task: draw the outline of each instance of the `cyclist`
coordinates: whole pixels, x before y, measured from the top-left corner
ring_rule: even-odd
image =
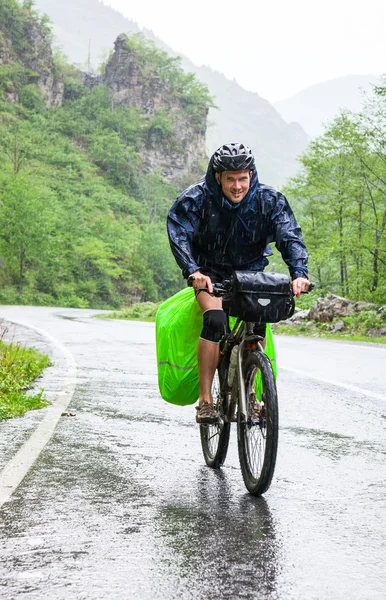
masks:
[[[259,182],[254,157],[250,149],[242,143],[229,143],[218,148],[210,159],[205,177],[185,190],[174,203],[168,214],[167,225],[169,240],[173,254],[186,279],[191,277],[197,300],[203,314],[203,327],[198,346],[198,363],[200,386],[200,395],[196,417],[197,423],[215,423],[216,419],[211,391],[213,378],[219,361],[219,343],[226,328],[226,316],[222,308],[222,299],[211,296],[213,282],[218,282],[231,275],[234,270],[248,270],[263,271],[268,262],[266,257],[273,254],[269,244],[274,241],[287,265],[291,276],[293,293],[297,296],[308,289],[307,253],[300,228],[284,195],[272,188]],[[255,332],[265,338],[265,331],[260,330]]]

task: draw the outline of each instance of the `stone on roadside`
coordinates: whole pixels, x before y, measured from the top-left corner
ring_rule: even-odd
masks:
[[[272,323],[271,326],[272,330],[274,330],[278,327],[280,326],[294,327],[297,323],[288,319],[286,320],[284,320],[277,323]]]
[[[345,324],[343,320],[341,320],[336,323],[335,324],[332,330],[333,333],[337,333],[343,331],[345,327]]]
[[[309,309],[305,310],[300,310],[294,313],[288,320],[289,321],[293,322],[304,321],[309,319],[309,315],[310,311]]]
[[[338,316],[341,317],[351,316],[363,310],[375,310],[376,306],[375,304],[363,302],[355,302],[329,293],[326,297],[318,299],[316,304],[312,308],[309,313],[309,318],[319,322],[332,322],[334,318]]]
[[[366,336],[373,337],[385,337],[386,335],[386,327],[382,327],[374,329],[373,329],[366,332]]]

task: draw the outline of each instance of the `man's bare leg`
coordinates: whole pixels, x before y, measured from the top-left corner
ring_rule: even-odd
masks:
[[[198,345],[198,363],[200,387],[200,404],[206,402],[213,403],[211,389],[214,376],[219,360],[219,344],[200,339]]]
[[[211,392],[212,384],[215,372],[219,362],[219,344],[201,339],[199,339],[198,348],[198,363],[200,387],[200,405],[204,402],[208,402],[212,405],[213,401]],[[202,292],[197,296],[197,300],[202,312],[211,309],[222,309],[222,299],[210,296],[207,292]]]

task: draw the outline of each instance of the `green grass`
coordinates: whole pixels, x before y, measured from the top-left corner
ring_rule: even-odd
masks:
[[[42,390],[35,394],[27,394],[27,390],[31,388],[34,381],[43,371],[47,367],[51,365],[49,357],[40,353],[36,350],[22,347],[17,344],[12,344],[8,345],[0,340],[0,421],[11,418],[24,415],[27,411],[44,407],[50,403],[45,399]]]
[[[120,311],[110,313],[95,315],[99,318],[116,319],[132,320],[148,322],[154,322],[158,308],[161,303],[145,302],[143,303],[138,303],[131,306]]]
[[[350,331],[343,331],[339,333],[333,333],[322,329],[312,322],[312,325],[296,325],[290,326],[282,324],[273,327],[274,334],[292,336],[301,336],[311,338],[318,338],[357,342],[375,343],[386,344],[386,337],[373,337],[367,336],[362,333],[358,333]]]
[[[386,318],[385,312],[381,315],[376,314],[375,311],[363,311],[351,317],[337,317],[332,323],[318,323],[310,321],[301,324],[287,325],[281,323],[273,326],[273,331],[279,335],[300,336],[358,342],[377,343],[386,344],[386,337],[370,337],[365,335],[367,330],[385,326]],[[160,303],[145,302],[136,304],[130,307],[118,312],[96,315],[100,318],[132,320],[150,322],[154,322],[158,308]],[[345,322],[345,329],[339,333],[332,333],[329,329],[330,326],[341,320]],[[298,308],[305,308],[304,305]]]

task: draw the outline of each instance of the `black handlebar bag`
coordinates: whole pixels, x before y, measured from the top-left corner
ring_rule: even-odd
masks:
[[[266,273],[258,271],[234,271],[231,280],[231,291],[223,299],[223,308],[227,315],[240,318],[245,321],[260,323],[275,323],[288,318],[294,313],[294,301],[289,276],[273,273]]]

